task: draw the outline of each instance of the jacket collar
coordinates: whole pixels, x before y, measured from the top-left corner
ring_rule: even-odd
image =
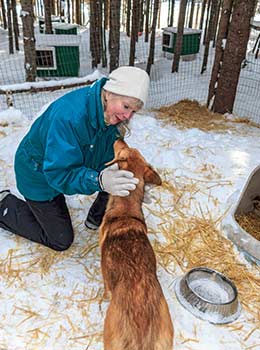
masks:
[[[102,88],[106,82],[108,78],[101,78],[93,83],[89,88],[88,90],[87,109],[88,114],[90,117],[90,122],[91,126],[95,129],[99,129],[104,130],[107,126],[105,125],[104,116],[104,112],[102,102],[101,94]]]

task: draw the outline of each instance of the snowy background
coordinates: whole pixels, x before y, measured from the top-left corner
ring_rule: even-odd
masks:
[[[238,320],[228,325],[214,325],[196,318],[182,307],[176,299],[174,288],[175,281],[192,265],[188,253],[181,262],[173,258],[181,253],[174,230],[178,230],[177,222],[181,221],[183,225],[190,220],[214,220],[219,231],[222,250],[219,257],[213,258],[208,263],[219,267],[227,254],[234,256],[233,263],[245,277],[252,276],[258,283],[251,284],[248,278],[248,292],[255,287],[259,296],[259,268],[246,260],[242,254],[227,240],[218,220],[225,215],[236,201],[249,175],[260,162],[259,128],[246,125],[230,123],[230,128],[226,131],[202,131],[198,129],[182,129],[170,124],[163,124],[150,112],[138,115],[132,120],[131,135],[127,140],[130,145],[138,148],[149,162],[158,170],[164,181],[164,186],[153,190],[154,198],[151,204],[143,206],[149,232],[149,236],[156,253],[158,264],[158,276],[168,302],[175,330],[174,342],[176,350],[219,350],[228,349],[233,350],[260,349],[259,317],[256,316],[259,311],[259,300],[251,305],[255,312],[247,308],[251,300],[245,301],[245,289],[239,289],[239,298],[242,303],[243,310]],[[61,349],[82,350],[103,350],[102,336],[103,324],[107,303],[102,301],[103,288],[100,267],[100,254],[98,246],[98,232],[87,232],[83,223],[94,196],[75,195],[66,198],[71,214],[75,231],[75,242],[67,252],[55,252],[0,229],[0,349],[9,350],[57,350]],[[18,195],[15,184],[13,168],[13,158],[17,145],[28,129],[31,122],[17,110],[10,109],[0,112],[0,188],[9,188]],[[211,252],[205,251],[205,262]],[[214,239],[213,232],[209,236],[209,240]],[[184,233],[189,237],[189,232]]]

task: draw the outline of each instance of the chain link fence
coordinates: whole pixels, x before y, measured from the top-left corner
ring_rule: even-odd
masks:
[[[8,52],[8,32],[0,29],[0,92],[0,109],[7,109],[7,104],[23,111],[24,114],[31,118],[46,104],[61,96],[69,91],[79,87],[75,86],[66,89],[66,84],[70,84],[83,77],[87,77],[93,73],[90,44],[89,29],[73,25],[58,23],[53,25],[55,35],[46,35],[41,33],[41,21],[35,28],[37,55],[37,83],[25,83],[24,57],[22,41],[20,37],[20,50],[11,55]],[[203,59],[204,51],[203,41],[199,31],[195,31],[195,37],[185,43],[185,54],[181,56],[181,60],[178,73],[171,73],[173,56],[172,51],[172,41],[174,41],[174,34],[167,38],[168,31],[158,30],[156,35],[154,61],[151,71],[151,86],[147,108],[153,108],[175,103],[183,99],[196,99],[202,104],[206,103],[215,49],[210,46],[207,68],[203,74],[200,73]],[[248,47],[247,56],[243,63],[233,113],[241,117],[246,117],[255,122],[260,123],[260,57],[258,52],[260,27],[252,28]],[[141,33],[136,44],[135,66],[146,69],[149,52],[149,43],[145,42],[143,33]],[[130,39],[125,33],[121,32],[120,39],[120,65],[129,65]],[[97,68],[100,74],[108,75],[108,69],[100,64]],[[43,88],[61,84],[61,89],[52,91]],[[2,93],[19,89],[24,92],[8,94]],[[28,87],[37,86],[42,90],[38,93],[36,87],[32,92]],[[201,41],[194,51],[194,40]],[[192,36],[189,32],[186,37]]]

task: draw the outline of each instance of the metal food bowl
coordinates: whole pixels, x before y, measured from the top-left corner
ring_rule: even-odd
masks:
[[[222,274],[215,270],[204,267],[199,267],[191,270],[176,282],[175,289],[176,296],[181,305],[189,311],[195,316],[201,319],[206,320],[214,324],[224,324],[232,322],[240,316],[241,308],[238,299],[238,295],[236,287],[233,282]]]

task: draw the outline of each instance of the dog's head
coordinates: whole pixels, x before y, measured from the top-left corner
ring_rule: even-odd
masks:
[[[146,162],[144,158],[137,149],[131,148],[122,140],[117,140],[114,144],[114,148],[115,158],[110,162],[106,165],[110,165],[116,162],[118,163],[120,169],[128,170],[134,173],[134,176],[148,184],[161,185],[162,181],[158,173]]]

